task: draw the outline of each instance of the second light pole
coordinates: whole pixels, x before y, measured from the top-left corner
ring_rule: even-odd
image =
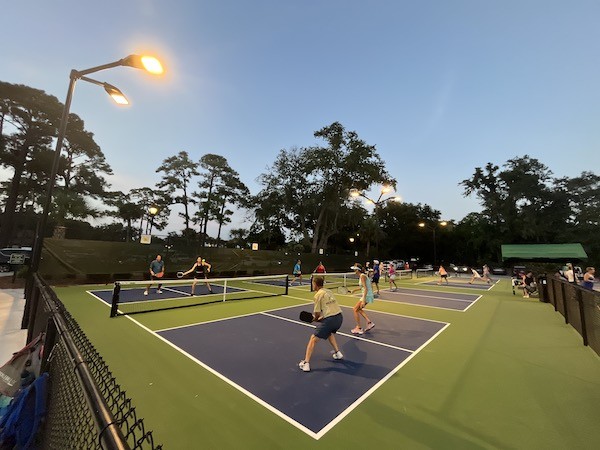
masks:
[[[422,228],[427,228],[431,230],[432,230],[433,236],[433,265],[436,266],[437,264],[437,252],[436,231],[437,225],[444,227],[448,224],[447,223],[446,221],[441,221],[433,225],[429,225],[425,222],[421,222],[417,225]]]

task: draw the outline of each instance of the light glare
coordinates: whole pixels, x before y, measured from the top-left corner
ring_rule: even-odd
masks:
[[[164,70],[159,60],[154,57],[150,56],[142,56],[141,61],[144,67],[149,73],[156,74],[163,74]]]

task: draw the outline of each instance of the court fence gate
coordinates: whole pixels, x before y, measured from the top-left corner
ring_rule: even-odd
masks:
[[[46,333],[40,373],[48,372],[49,378],[46,419],[40,437],[41,448],[64,449],[68,448],[87,449],[162,449],[162,445],[155,445],[152,432],[146,429],[142,418],[138,417],[131,400],[117,382],[103,359],[51,288],[38,274],[33,274],[27,300],[30,304],[23,321],[27,323],[28,334],[27,343],[41,333]]]
[[[578,285],[570,283],[564,280],[552,277],[548,277],[538,281],[538,286],[540,286],[540,300],[550,303],[554,306],[555,311],[560,312],[564,317],[566,323],[571,325],[582,336],[584,345],[589,346],[600,356],[600,292],[592,290],[586,289]]]

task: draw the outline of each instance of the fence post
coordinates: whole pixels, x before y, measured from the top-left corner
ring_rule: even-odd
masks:
[[[586,325],[584,308],[583,301],[583,297],[582,292],[580,288],[576,288],[576,299],[579,305],[581,325],[583,341],[584,345],[588,347],[588,342],[587,329]]]
[[[568,314],[568,310],[566,297],[565,288],[565,282],[561,283],[561,294],[563,306],[565,322],[567,324],[569,323]]]

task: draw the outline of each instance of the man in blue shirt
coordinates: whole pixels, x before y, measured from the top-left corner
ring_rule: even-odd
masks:
[[[294,278],[292,281],[292,285],[298,279],[300,286],[302,283],[301,261],[299,260],[298,260],[293,269],[293,274]]]
[[[151,280],[159,280],[163,277],[164,273],[164,263],[162,259],[161,255],[157,255],[156,259],[151,262],[149,269]],[[147,296],[152,285],[152,283],[150,283],[144,292],[144,295]],[[162,293],[161,287],[163,285],[159,282],[156,293]]]

